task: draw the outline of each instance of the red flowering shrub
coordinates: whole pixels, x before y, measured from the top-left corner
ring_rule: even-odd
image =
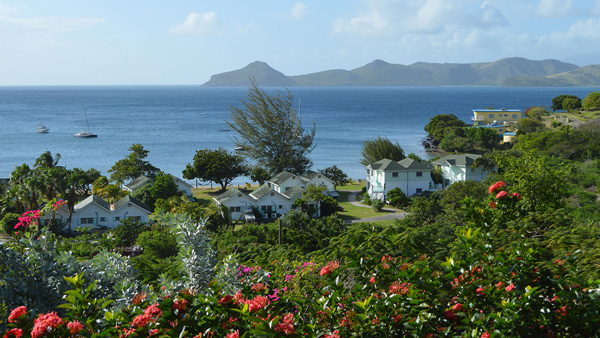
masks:
[[[18,318],[26,314],[27,312],[27,307],[23,306],[20,306],[12,310],[8,318],[8,321],[11,323],[15,322],[19,319]]]
[[[72,335],[76,335],[77,334],[84,328],[82,324],[78,321],[72,321],[74,322],[69,322],[67,325],[67,327]]]
[[[505,182],[500,181],[498,182],[489,187],[489,194],[492,195],[499,191],[503,189],[507,186]]]

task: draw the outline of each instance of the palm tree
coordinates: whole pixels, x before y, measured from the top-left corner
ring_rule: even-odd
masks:
[[[472,166],[473,169],[477,169],[478,167],[482,167],[483,170],[481,175],[483,180],[483,173],[484,171],[489,173],[497,171],[496,170],[496,164],[494,160],[490,157],[483,155],[475,160],[473,165]]]
[[[78,168],[76,168],[67,171],[66,180],[66,188],[63,194],[60,194],[67,200],[67,206],[69,213],[68,222],[69,232],[71,229],[71,223],[73,210],[75,205],[77,201],[77,196],[78,192],[85,188],[86,182],[86,175],[84,171]]]
[[[30,177],[32,172],[31,168],[25,163],[20,166],[15,167],[12,173],[10,178],[11,188],[9,192],[11,197],[15,202],[15,206],[17,213],[22,213],[24,208],[26,207],[25,204],[28,199],[28,191],[25,187],[25,183],[28,177]]]

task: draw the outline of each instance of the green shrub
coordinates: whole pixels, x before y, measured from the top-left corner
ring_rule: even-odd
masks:
[[[19,219],[20,215],[15,213],[7,213],[2,219],[0,222],[3,230],[6,234],[11,234],[15,232],[14,226],[19,222]]]
[[[380,200],[376,199],[371,201],[371,205],[374,211],[379,212],[381,212],[384,205],[384,203]]]

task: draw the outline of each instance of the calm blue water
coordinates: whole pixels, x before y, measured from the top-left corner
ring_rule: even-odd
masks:
[[[71,168],[96,168],[106,175],[109,167],[129,153],[127,149],[134,143],[140,143],[150,152],[147,160],[164,171],[180,177],[182,171],[198,149],[223,147],[233,151],[233,132],[222,132],[218,130],[227,128],[230,106],[241,106],[240,101],[246,97],[247,88],[208,88],[196,86],[96,86],[62,87],[0,87],[0,177],[9,177],[15,166],[26,163],[32,166],[41,153],[49,151],[63,155],[59,164]],[[531,106],[551,106],[551,98],[561,94],[571,94],[582,98],[600,88],[513,88],[491,87],[301,87],[290,88],[296,109],[301,101],[301,118],[306,127],[316,123],[316,147],[310,156],[314,163],[313,170],[336,165],[353,178],[364,178],[364,169],[359,163],[362,140],[379,135],[398,141],[407,153],[412,152],[427,158],[421,143],[426,134],[423,127],[436,114],[454,114],[469,123],[473,109],[489,107],[523,110]],[[82,130],[85,125],[81,105],[85,104],[91,131],[99,135],[97,139],[77,139],[72,135]],[[50,128],[50,134],[37,134],[36,129],[40,123]],[[242,178],[235,183],[245,183],[248,179]]]

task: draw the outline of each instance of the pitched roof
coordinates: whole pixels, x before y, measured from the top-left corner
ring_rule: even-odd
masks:
[[[302,193],[305,189],[299,186],[292,186],[294,187],[291,187],[286,191],[282,194],[287,198],[290,199]]]
[[[375,170],[380,170],[384,171],[389,170],[403,170],[403,167],[397,162],[393,161],[389,159],[383,159],[371,164],[370,163],[371,168]]]
[[[101,207],[105,209],[110,210],[110,204],[101,198],[95,195],[91,195],[85,199],[77,204],[75,207],[76,211],[83,208],[90,204],[95,203]]]
[[[407,157],[400,161],[398,161],[399,164],[405,168],[405,170],[429,170],[433,169],[433,164],[429,162],[421,162]]]
[[[269,181],[270,182],[274,184],[279,185],[290,178],[291,177],[295,176],[294,174],[289,172],[284,171],[280,173],[279,173],[271,178]]]
[[[169,174],[173,179],[175,182],[175,183],[179,182],[190,188],[193,188],[193,186],[187,182],[183,180],[178,177],[171,174]]]
[[[309,180],[313,179],[313,178],[318,176],[321,173],[310,170],[301,175],[301,179],[302,178],[308,181]]]
[[[221,203],[234,196],[241,192],[240,190],[234,187],[232,187],[232,188],[228,190],[216,197],[214,198],[220,203]]]
[[[272,192],[276,191],[274,190],[267,185],[265,184],[255,190],[251,193],[250,194],[251,197],[258,200],[259,199],[271,192]]]
[[[471,167],[476,159],[481,157],[481,155],[473,154],[461,154],[459,155],[448,155],[441,158],[433,162],[434,164],[439,165],[443,164],[443,162],[447,162],[452,165],[460,166],[465,167]]]
[[[134,198],[129,195],[128,195],[123,198],[115,203],[114,204],[114,210],[116,210],[129,203],[132,203],[143,209],[144,209],[150,213],[151,213],[151,210],[149,206],[142,202]]]
[[[140,187],[152,181],[151,179],[143,175],[141,175],[127,184],[124,185],[124,187],[131,191],[134,191]]]

